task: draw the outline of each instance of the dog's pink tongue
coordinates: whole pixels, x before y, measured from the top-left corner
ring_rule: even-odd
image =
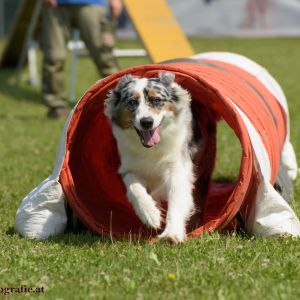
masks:
[[[141,133],[144,146],[151,147],[159,143],[160,139],[160,130],[159,125],[158,127],[152,130],[144,131],[140,131],[140,133]]]

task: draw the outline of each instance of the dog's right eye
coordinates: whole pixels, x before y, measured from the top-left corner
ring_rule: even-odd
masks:
[[[130,99],[127,103],[127,106],[130,111],[134,111],[137,107],[138,105],[138,101],[134,99]]]

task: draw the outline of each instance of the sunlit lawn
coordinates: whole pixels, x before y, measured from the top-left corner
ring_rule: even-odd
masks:
[[[213,299],[300,299],[300,247],[299,240],[288,239],[265,239],[215,233],[191,240],[182,245],[174,246],[163,243],[151,245],[145,242],[109,241],[88,233],[77,234],[67,233],[42,242],[27,240],[20,237],[13,230],[15,213],[21,201],[26,194],[50,174],[53,166],[58,139],[64,122],[49,120],[45,117],[46,109],[42,104],[39,88],[30,87],[26,82],[26,72],[22,81],[16,84],[13,70],[0,70],[0,207],[1,211],[0,248],[0,288],[9,287],[18,287],[24,284],[29,287],[45,287],[44,293],[36,294],[13,294],[10,299],[25,297],[43,299]],[[192,39],[192,43],[196,52],[211,51],[229,51],[241,53],[253,59],[267,68],[281,84],[287,96],[290,108],[292,139],[299,160],[300,158],[300,59],[300,39]],[[218,139],[218,159],[214,178],[234,177],[239,167],[239,157],[233,159],[234,154],[240,147],[228,128],[224,124],[219,128]],[[89,58],[81,58],[78,67],[79,73],[85,75],[77,77],[76,92],[77,98],[98,79],[94,66]],[[295,181],[295,199],[293,205],[300,216],[300,179]],[[148,63],[147,57],[138,59],[124,59],[120,61],[123,67]],[[122,41],[119,46],[124,48],[131,47],[139,47],[136,41]],[[66,79],[70,76],[67,68]]]

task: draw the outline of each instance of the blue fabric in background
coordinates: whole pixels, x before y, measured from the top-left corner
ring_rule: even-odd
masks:
[[[105,0],[57,0],[57,3],[60,5],[69,5],[67,4],[76,5],[99,5],[104,6],[105,4]]]

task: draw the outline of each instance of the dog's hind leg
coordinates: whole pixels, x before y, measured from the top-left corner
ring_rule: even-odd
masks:
[[[161,222],[161,215],[160,210],[156,207],[155,202],[152,197],[148,194],[146,189],[141,180],[135,175],[131,173],[127,173],[123,178],[124,183],[126,184],[127,190],[127,196],[140,220],[146,225],[155,229],[159,229]]]
[[[193,213],[194,211],[194,205],[192,193],[193,187],[193,178],[192,167],[188,164],[185,166],[176,166],[172,171],[165,174],[166,176],[167,185],[169,186],[168,195],[168,209],[166,221],[166,226],[163,232],[157,237],[169,240],[175,243],[183,242],[186,237],[186,231],[185,227],[187,222]]]

